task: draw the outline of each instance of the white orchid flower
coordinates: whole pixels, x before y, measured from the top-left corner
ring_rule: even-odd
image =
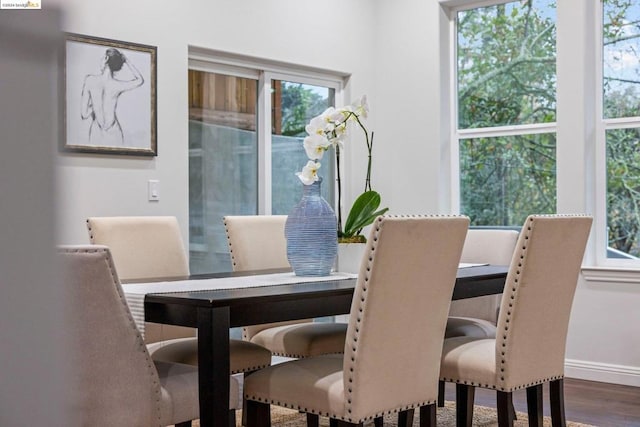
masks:
[[[321,117],[324,123],[325,127],[327,123],[331,123],[335,122],[335,117],[336,109],[333,107],[329,107],[318,117]]]
[[[324,133],[320,134],[314,133],[304,138],[303,145],[306,152],[308,158],[314,160],[318,160],[322,159],[324,153],[331,145],[330,141],[326,137]]]
[[[339,126],[336,127],[335,132],[335,137],[331,141],[334,146],[337,145],[342,149],[344,148],[344,141],[346,138],[348,129],[347,124],[346,122],[342,122]]]
[[[310,185],[314,182],[319,180],[319,176],[317,174],[318,169],[322,166],[320,163],[309,160],[307,164],[303,167],[302,172],[295,173],[304,185]]]
[[[330,134],[334,131],[336,124],[334,121],[327,121],[324,126],[324,130],[323,128],[325,134]]]
[[[340,112],[342,116],[342,120],[346,120],[350,115],[353,111],[353,107],[350,105],[346,106],[345,106],[340,109]]]
[[[325,151],[329,150],[332,146],[340,149],[344,149],[344,143],[347,139],[350,127],[350,123],[356,122],[360,117],[366,118],[369,110],[366,95],[363,95],[359,100],[349,105],[338,108],[333,107],[329,107],[323,111],[320,115],[313,117],[305,127],[308,136],[303,139],[303,146],[310,161],[297,176],[307,185],[317,180],[317,170],[321,165],[315,161],[322,160]],[[366,129],[362,129],[367,133]]]
[[[314,135],[315,134],[320,135],[324,135],[325,131],[324,129],[326,124],[326,122],[323,116],[317,116],[312,119],[305,127],[306,132],[310,135]]]
[[[367,118],[369,110],[367,99],[366,95],[363,95],[360,100],[353,104],[353,110],[357,116],[364,118]]]
[[[335,123],[339,123],[343,122],[348,114],[343,110],[345,109],[334,109],[329,116],[331,121]]]

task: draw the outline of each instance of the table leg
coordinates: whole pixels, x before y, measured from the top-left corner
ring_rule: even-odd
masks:
[[[229,307],[214,308],[200,307],[198,311],[198,350],[200,426],[207,427],[215,425],[229,427],[229,397],[230,385],[229,338],[230,316]]]

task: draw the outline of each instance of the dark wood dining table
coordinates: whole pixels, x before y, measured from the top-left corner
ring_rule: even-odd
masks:
[[[149,322],[194,327],[198,330],[199,387],[200,426],[204,427],[211,426],[229,426],[229,393],[230,389],[229,328],[272,322],[329,316],[349,313],[357,278],[332,281],[322,281],[249,288],[170,293],[170,292],[147,294],[144,299],[145,320]],[[452,300],[502,293],[508,268],[504,266],[483,265],[458,269]],[[207,279],[237,275],[279,273],[285,270],[263,270],[253,272],[198,275],[189,276],[189,280]],[[185,280],[184,276],[174,280]]]

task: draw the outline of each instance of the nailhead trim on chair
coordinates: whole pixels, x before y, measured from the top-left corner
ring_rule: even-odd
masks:
[[[508,348],[507,347],[509,332],[509,324],[511,320],[511,310],[513,306],[513,301],[517,295],[520,276],[521,271],[526,254],[529,237],[531,231],[534,218],[529,218],[529,223],[526,228],[524,236],[525,244],[519,249],[520,251],[519,262],[513,279],[513,283],[508,286],[510,289],[509,298],[511,300],[508,304],[509,308],[506,315],[504,333],[500,336],[496,333],[496,344],[502,347],[499,369],[500,373],[499,381],[502,382],[500,389],[501,391],[505,391],[504,382],[505,361]],[[506,285],[504,289],[508,289]]]
[[[361,315],[364,310],[366,302],[366,294],[370,277],[371,266],[379,235],[382,225],[383,218],[379,216],[375,225],[375,233],[371,238],[372,242],[369,255],[366,259],[366,272],[363,279],[364,283],[362,290],[363,293],[359,303],[358,312],[356,319],[356,323],[352,350],[351,363],[349,367],[348,380],[349,385],[346,391],[347,405],[346,407],[347,413],[351,414],[352,402],[351,398],[353,393],[351,385],[353,382],[353,377],[355,358],[357,351],[357,343],[360,331],[360,323],[362,319]]]
[[[230,373],[231,375],[236,374],[242,373],[253,372],[257,370],[265,368],[271,365],[267,364],[262,364],[264,365],[259,365],[255,366],[247,367],[241,370],[232,370]]]
[[[291,358],[306,358],[310,356],[307,354],[295,354],[291,353],[273,352],[272,350],[272,354],[276,356],[286,357]],[[341,352],[335,352],[329,353],[323,352],[322,355],[337,354],[344,354]]]
[[[87,219],[86,221],[89,234],[90,240],[90,241],[93,245],[94,241],[94,237],[92,231],[93,231],[90,225],[90,221]]]
[[[439,379],[442,381],[467,385],[489,389],[497,390],[500,389],[500,391],[509,392],[527,388],[532,386],[556,380],[563,379],[565,375],[560,375],[558,376],[554,376],[539,380],[531,383],[523,384],[509,388],[499,387],[496,385],[478,383],[471,381],[463,381],[458,379],[448,378],[443,377]]]
[[[133,328],[136,334],[136,345],[147,355],[145,356],[147,363],[148,373],[151,375],[156,397],[156,414],[158,422],[158,426],[161,426],[160,422],[161,420],[161,390],[156,369],[152,360],[149,354],[146,350],[146,346],[130,312],[128,312],[129,325]],[[61,251],[68,253],[110,253],[107,249],[102,248],[90,249],[77,249],[65,248]],[[107,262],[110,273],[115,284],[120,282],[117,277],[117,274],[114,270],[113,265]],[[125,307],[128,305],[122,293],[120,288],[116,288],[118,292],[118,296]],[[92,234],[90,239],[93,239]]]
[[[275,405],[295,410],[301,412],[313,414],[353,423],[357,423],[375,419],[376,418],[389,414],[396,414],[400,412],[421,407],[427,405],[431,405],[437,403],[434,401],[428,401],[409,405],[391,410],[380,412],[360,420],[354,420],[353,418],[341,416],[327,412],[317,411],[305,407],[294,405],[271,399],[263,399],[259,397],[248,395],[244,395],[246,399],[263,403]]]
[[[237,266],[232,246],[230,239],[229,232],[226,220],[224,220],[225,232],[227,238],[227,242],[229,247],[229,251],[231,259],[232,264],[235,268],[236,264]],[[243,331],[243,340],[245,335]]]

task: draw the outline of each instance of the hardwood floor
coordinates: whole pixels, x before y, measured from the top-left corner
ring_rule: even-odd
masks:
[[[564,382],[565,394],[565,409],[567,420],[589,424],[600,427],[640,427],[640,388],[620,385],[566,378]],[[496,407],[496,395],[495,391],[477,388],[475,396],[475,404],[490,407]],[[517,411],[526,412],[526,395],[525,390],[514,392],[514,405]],[[447,383],[445,396],[447,400],[455,401],[455,388],[453,384]],[[544,414],[549,416],[548,393],[548,387],[544,386]]]

